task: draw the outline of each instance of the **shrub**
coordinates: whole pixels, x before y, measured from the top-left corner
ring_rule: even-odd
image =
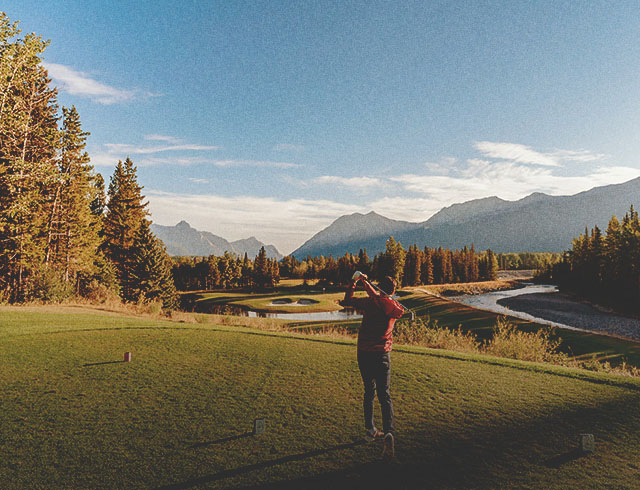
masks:
[[[398,321],[394,329],[394,338],[400,343],[451,350],[460,352],[475,353],[479,351],[480,344],[472,333],[463,333],[460,327],[456,330],[439,327],[436,321],[432,322],[428,317],[424,318],[418,318],[414,321]]]
[[[562,339],[552,339],[553,329],[549,328],[543,328],[535,332],[525,332],[518,329],[504,317],[499,317],[495,326],[493,338],[486,342],[482,350],[486,353],[494,356],[536,362],[551,362],[564,365],[568,357],[558,351]]]
[[[52,268],[43,268],[40,270],[34,271],[30,277],[26,290],[26,300],[36,300],[53,303],[59,303],[73,296],[75,292],[72,284],[65,281],[61,272]]]
[[[85,287],[83,291],[83,296],[90,302],[96,304],[115,304],[120,303],[120,298],[117,290],[111,289],[107,284],[100,282],[96,279],[92,279]]]

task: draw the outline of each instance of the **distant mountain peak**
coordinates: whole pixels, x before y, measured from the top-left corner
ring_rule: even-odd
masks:
[[[184,220],[182,220],[174,226],[165,226],[152,224],[152,232],[165,243],[169,255],[180,256],[204,256],[213,255],[220,256],[227,252],[233,253],[241,257],[245,255],[252,258],[256,256],[263,245],[268,257],[280,260],[283,255],[272,245],[265,245],[254,236],[247,239],[230,242],[223,238],[209,232],[196,230]]]
[[[495,252],[559,252],[571,247],[572,240],[587,228],[598,226],[604,230],[612,216],[623,216],[631,205],[640,209],[640,176],[624,183],[598,187],[572,195],[554,196],[539,192],[535,192],[520,200],[508,201],[495,196],[454,204],[444,208],[423,223],[410,223],[391,220],[372,211],[365,215],[357,213],[340,217],[325,229],[320,231],[292,254],[297,257],[327,255],[340,256],[366,248],[369,256],[384,251],[386,241],[391,235],[406,248],[412,245],[457,249],[474,244],[477,251],[491,249]]]

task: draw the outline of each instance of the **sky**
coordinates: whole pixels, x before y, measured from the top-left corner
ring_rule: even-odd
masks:
[[[75,105],[88,136],[87,148],[96,169],[108,182],[119,159],[132,158],[155,224],[174,225],[184,219],[196,228],[233,240],[254,236],[288,254],[342,215],[373,211],[393,219],[422,222],[447,205],[492,196],[515,201],[535,192],[567,195],[640,177],[640,1],[377,1],[277,1],[182,1],[3,0],[0,9],[19,22],[24,34],[32,31],[52,41],[42,57],[64,106]]]

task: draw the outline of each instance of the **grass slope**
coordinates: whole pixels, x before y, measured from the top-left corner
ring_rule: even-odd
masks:
[[[350,340],[325,340],[214,325],[187,324],[93,313],[56,313],[0,308],[0,454],[0,480],[5,488],[222,488],[254,486],[296,488],[357,487],[382,488],[498,488],[635,488],[640,467],[640,381],[511,361],[406,347],[393,353],[392,385],[398,426],[397,463],[382,465],[379,460],[380,445],[361,443],[361,384],[355,361],[355,346]],[[595,433],[597,452],[581,457],[574,451],[580,432]],[[267,417],[267,434],[255,436],[249,434],[254,417]],[[120,363],[124,351],[132,351],[132,363]]]

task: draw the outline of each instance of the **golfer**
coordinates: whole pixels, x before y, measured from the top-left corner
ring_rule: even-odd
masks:
[[[391,298],[396,288],[395,280],[388,276],[384,277],[379,284],[380,293],[369,283],[367,275],[355,273],[353,281],[346,291],[344,300],[340,303],[344,306],[350,306],[362,312],[363,316],[358,335],[357,348],[357,359],[364,386],[364,397],[363,404],[366,438],[371,441],[384,435],[384,445],[383,456],[394,457],[394,418],[392,402],[390,394],[390,352],[392,348],[392,333],[396,319],[402,316],[404,309],[398,302]],[[373,413],[374,398],[376,390],[382,413],[383,433],[375,427]],[[361,279],[368,296],[367,298],[353,298],[357,284]]]

